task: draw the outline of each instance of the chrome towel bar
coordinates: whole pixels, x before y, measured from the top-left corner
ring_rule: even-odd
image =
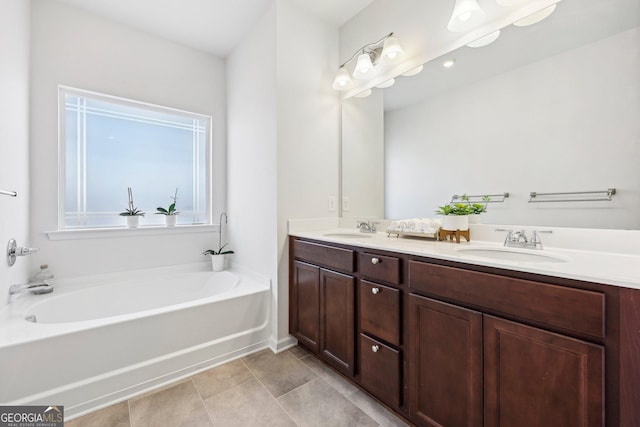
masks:
[[[0,194],[3,195],[5,195],[13,197],[17,197],[17,192],[13,191],[0,190]]]
[[[496,194],[472,195],[467,196],[469,203],[504,203],[505,199],[509,197],[509,192],[504,192],[506,193]],[[453,195],[450,204],[457,203],[460,199],[461,201],[463,196],[457,195]],[[482,199],[489,196],[490,200],[486,201]]]
[[[599,191],[562,192],[550,193],[545,193],[531,192],[530,195],[529,203],[558,202],[576,202],[599,201],[611,201],[616,192],[616,188],[608,188],[610,189]]]

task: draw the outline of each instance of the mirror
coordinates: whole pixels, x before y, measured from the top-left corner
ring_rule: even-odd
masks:
[[[413,77],[400,77],[390,89],[376,89],[369,98],[351,98],[343,102],[342,169],[343,217],[363,218],[370,217],[393,219],[435,216],[436,207],[451,202],[454,195],[495,195],[509,193],[509,198],[494,197],[483,217],[483,223],[621,229],[640,229],[640,112],[640,0],[563,0],[548,19],[528,27],[507,26],[495,43],[481,48],[464,47],[426,64],[422,73]],[[561,197],[536,197],[533,202],[555,200],[548,203],[530,203],[530,193],[605,191],[611,188],[617,189],[611,201],[567,201]],[[581,198],[601,198],[596,195],[566,196],[570,200]],[[456,64],[448,69],[441,65],[451,58]]]

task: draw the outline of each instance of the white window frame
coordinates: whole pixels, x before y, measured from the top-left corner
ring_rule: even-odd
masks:
[[[205,151],[206,161],[206,184],[207,188],[205,205],[206,209],[206,217],[204,223],[178,225],[177,229],[194,228],[192,229],[209,228],[213,225],[212,219],[213,215],[213,163],[212,159],[213,145],[212,141],[213,135],[213,121],[211,116],[134,100],[66,86],[59,84],[58,89],[58,201],[58,232],[71,232],[79,235],[84,229],[99,232],[111,230],[121,230],[126,227],[123,221],[123,226],[89,227],[68,227],[65,222],[66,210],[66,104],[65,95],[88,97],[122,105],[142,108],[163,113],[169,113],[200,120],[206,120],[208,124],[208,132]],[[141,225],[141,228],[170,230],[163,226],[152,225],[148,226]],[[142,230],[133,232],[139,235]],[[176,232],[175,228],[170,232]],[[52,238],[52,232],[48,236]]]

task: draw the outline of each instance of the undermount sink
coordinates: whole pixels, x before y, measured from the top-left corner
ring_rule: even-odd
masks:
[[[337,232],[333,233],[327,233],[322,236],[329,237],[345,238],[350,239],[371,238],[372,234],[361,233],[355,232]]]
[[[455,250],[462,255],[466,255],[493,259],[497,260],[518,262],[555,263],[561,263],[569,261],[566,258],[553,254],[541,252],[537,252],[522,250],[507,248],[495,248],[466,247]]]

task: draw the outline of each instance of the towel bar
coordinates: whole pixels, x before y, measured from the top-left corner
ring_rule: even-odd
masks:
[[[17,192],[13,191],[0,190],[0,194],[9,196],[13,197],[17,197]]]
[[[472,195],[467,196],[469,203],[504,203],[505,199],[509,197],[509,192],[498,194]],[[458,200],[462,200],[463,196],[457,195],[453,195],[450,204],[457,203]],[[487,201],[482,199],[486,196],[491,199]]]
[[[558,202],[576,202],[599,201],[611,201],[616,192],[616,188],[608,188],[610,189],[599,191],[590,191],[568,192],[543,193],[531,192],[530,195],[529,203]],[[579,197],[585,195],[600,195],[600,197]]]

